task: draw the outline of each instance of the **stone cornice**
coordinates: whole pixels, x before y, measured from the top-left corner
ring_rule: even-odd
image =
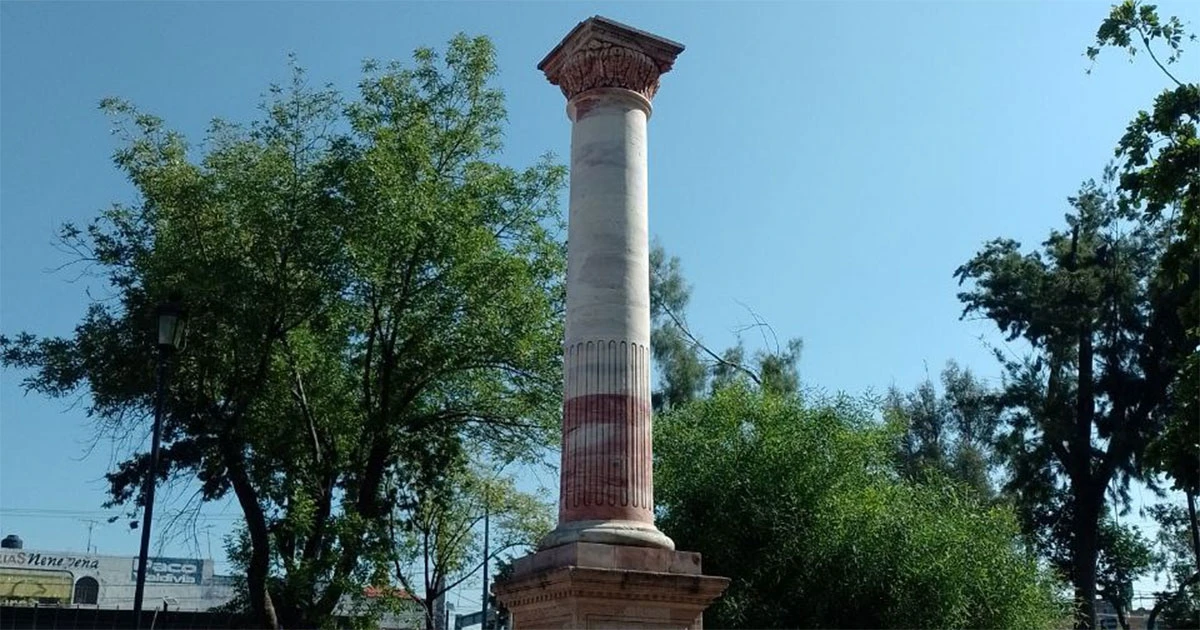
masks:
[[[571,566],[544,571],[510,581],[496,584],[493,591],[508,608],[527,606],[571,598],[671,603],[675,605],[695,606],[699,613],[724,591],[730,581],[726,578],[710,576],[588,568]]]
[[[677,43],[599,16],[595,16],[578,24],[538,65],[552,84],[559,86],[565,96],[569,99],[594,88],[620,88],[637,92],[649,100],[653,98],[659,86],[660,77],[671,69],[675,59],[685,48]]]

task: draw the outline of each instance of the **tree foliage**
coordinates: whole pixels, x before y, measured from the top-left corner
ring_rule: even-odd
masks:
[[[1135,580],[1150,573],[1156,562],[1150,543],[1136,526],[1124,525],[1110,515],[1101,520],[1099,531],[1097,570],[1097,594],[1112,606],[1124,628],[1129,628],[1125,615],[1132,609]]]
[[[272,88],[258,120],[246,126],[216,121],[199,151],[159,120],[115,99],[102,104],[118,123],[123,143],[114,160],[139,193],[136,204],[111,206],[85,227],[63,226],[62,241],[111,288],[111,298],[94,301],[71,337],[46,339],[24,334],[2,340],[3,364],[29,370],[25,388],[55,397],[86,393],[89,414],[105,431],[145,433],[153,395],[153,307],[171,292],[182,293],[192,314],[187,350],[179,354],[165,411],[163,460],[151,472],[146,454],[134,451],[109,474],[112,503],[140,502],[143,479],[195,478],[205,501],[234,496],[245,517],[248,603],[263,626],[317,626],[327,622],[342,599],[357,593],[394,560],[389,522],[397,511],[419,521],[427,496],[417,491],[453,483],[468,450],[504,460],[530,455],[554,438],[558,418],[564,257],[555,202],[566,173],[548,160],[520,171],[497,163],[504,119],[503,94],[490,84],[496,72],[494,50],[487,38],[453,38],[443,56],[421,48],[410,66],[366,64],[356,99],[348,100],[330,87],[312,88],[298,68],[289,86]]]
[[[994,399],[994,393],[968,369],[962,368],[953,361],[948,361],[941,374],[942,392],[940,396],[933,382],[928,378],[913,391],[904,393],[894,387],[889,391],[885,404],[885,416],[899,425],[901,433],[896,454],[898,469],[905,478],[916,481],[932,475],[945,476],[972,489],[984,500],[995,496],[991,473],[996,463],[995,440],[1000,418]]]
[[[1156,594],[1156,601],[1148,622],[1148,628],[1200,628],[1200,549],[1197,545],[1195,522],[1197,517],[1193,505],[1178,505],[1163,503],[1150,507],[1150,514],[1159,526],[1157,537],[1157,570],[1166,575],[1168,588]]]
[[[1024,253],[1015,241],[997,238],[954,274],[971,289],[959,294],[966,315],[978,315],[992,320],[1011,342],[1020,339],[1026,357],[996,353],[1007,375],[1000,403],[1007,413],[999,447],[1011,472],[1006,491],[1016,499],[1023,525],[1045,555],[1075,583],[1079,627],[1096,626],[1097,566],[1101,566],[1100,593],[1119,604],[1125,600],[1118,591],[1136,568],[1145,569],[1145,555],[1130,533],[1106,521],[1108,491],[1117,498],[1116,511],[1127,508],[1129,482],[1136,479],[1155,485],[1157,472],[1166,472],[1180,488],[1195,490],[1200,456],[1196,379],[1200,299],[1199,285],[1200,147],[1195,130],[1200,114],[1200,88],[1183,82],[1170,71],[1188,37],[1179,19],[1160,20],[1154,6],[1128,0],[1113,7],[1086,54],[1094,60],[1106,46],[1146,52],[1173,84],[1157,97],[1152,112],[1139,112],[1120,139],[1115,152],[1118,162],[1107,169],[1102,183],[1087,182],[1073,199],[1066,230],[1053,231],[1040,252]],[[1154,44],[1165,44],[1170,51],[1164,62],[1156,55]]]
[[[1016,520],[1002,507],[990,507],[950,484],[914,484],[898,479],[891,457],[899,437],[892,427],[875,422],[873,405],[850,399],[808,401],[734,385],[657,417],[655,429],[656,493],[661,505],[660,526],[682,548],[702,552],[707,572],[733,578],[727,593],[706,613],[706,624],[716,627],[1023,627],[1047,627],[1061,616],[1050,581],[1038,570],[1035,559],[1021,551]]]
[[[678,256],[668,257],[662,245],[655,240],[650,251],[650,277],[652,329],[651,336],[651,348],[659,383],[654,399],[656,410],[679,406],[703,394],[708,380],[709,367],[702,358],[683,320],[691,295],[691,285],[685,281]]]
[[[394,563],[396,580],[410,593],[416,584],[422,587],[426,630],[434,629],[436,616],[445,610],[436,610],[435,603],[443,600],[447,594],[479,571],[486,562],[494,562],[503,555],[516,549],[533,547],[554,525],[550,506],[536,496],[518,490],[511,478],[495,474],[471,465],[459,471],[450,479],[434,488],[422,489],[417,508],[410,513],[401,511],[396,515],[393,538],[399,547]],[[486,519],[489,532],[487,554],[485,559],[482,537],[478,534]]]
[[[1130,211],[1142,213],[1144,220],[1164,222],[1164,238],[1168,241],[1153,285],[1159,293],[1184,295],[1178,312],[1192,349],[1172,385],[1173,417],[1147,454],[1153,465],[1170,476],[1178,488],[1194,495],[1200,492],[1200,398],[1200,138],[1197,134],[1197,124],[1200,120],[1200,82],[1181,80],[1170,70],[1184,52],[1183,42],[1196,40],[1177,17],[1160,18],[1154,5],[1127,0],[1113,7],[1097,32],[1095,44],[1085,52],[1094,61],[1106,47],[1122,49],[1133,59],[1139,51],[1145,51],[1170,83],[1154,100],[1152,109],[1139,111],[1119,141],[1114,153],[1120,161],[1120,203]],[[1155,45],[1167,46],[1167,56],[1161,61],[1155,51]]]
[[[1054,230],[1040,251],[1023,253],[1018,242],[997,238],[955,272],[960,282],[971,286],[958,296],[964,304],[964,317],[977,314],[993,321],[1011,342],[1020,339],[1030,352],[1024,359],[997,352],[1007,377],[1000,404],[1007,411],[999,449],[1008,462],[1010,477],[1006,490],[1017,498],[1026,531],[1067,535],[1072,562],[1068,573],[1076,587],[1081,626],[1095,627],[1096,568],[1100,527],[1110,486],[1125,503],[1131,479],[1153,482],[1143,458],[1147,444],[1160,432],[1169,414],[1169,389],[1188,349],[1178,313],[1183,295],[1157,293],[1151,280],[1164,250],[1160,224],[1134,220],[1118,204],[1111,189],[1089,181],[1070,202],[1075,211],[1066,217],[1067,231]]]
[[[755,322],[742,328],[740,332],[752,329],[763,331],[764,347],[748,358],[740,336],[737,345],[720,352],[711,349],[689,328],[686,315],[692,288],[683,275],[681,262],[678,257],[668,256],[662,245],[656,241],[650,250],[651,336],[652,354],[659,377],[658,388],[653,394],[654,410],[660,411],[683,405],[707,393],[740,381],[781,394],[797,393],[800,387],[798,364],[803,346],[801,338],[793,338],[781,345],[769,324],[752,312]]]
[[[1085,52],[1094,61],[1105,47],[1123,49],[1133,61],[1140,50],[1147,54],[1170,83],[1154,99],[1151,111],[1141,110],[1128,125],[1114,152],[1121,164],[1120,187],[1122,208],[1140,214],[1143,221],[1160,223],[1166,243],[1151,285],[1156,300],[1166,308],[1175,307],[1184,338],[1180,349],[1183,355],[1168,391],[1167,420],[1159,435],[1150,442],[1145,453],[1147,466],[1166,475],[1187,496],[1187,507],[1175,512],[1159,511],[1156,515],[1169,535],[1166,557],[1179,589],[1161,594],[1149,621],[1152,627],[1160,611],[1169,625],[1199,626],[1196,592],[1200,581],[1200,527],[1195,509],[1196,495],[1200,493],[1200,138],[1196,132],[1200,116],[1200,83],[1171,71],[1184,51],[1183,42],[1196,40],[1177,17],[1160,18],[1156,6],[1135,0],[1125,0],[1112,9],[1097,31],[1095,44]],[[1155,48],[1166,46],[1166,59],[1160,59]],[[1191,545],[1191,555],[1182,552],[1180,545]]]

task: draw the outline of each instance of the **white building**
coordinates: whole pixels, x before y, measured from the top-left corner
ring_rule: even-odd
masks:
[[[0,548],[0,601],[6,602],[90,606],[108,609],[133,609],[138,563],[136,557],[33,550],[18,548]],[[234,597],[234,579],[228,576],[213,575],[213,560],[151,557],[148,564],[143,608],[150,609],[166,605],[173,610],[207,610],[226,603]]]
[[[111,556],[2,547],[0,551],[0,604],[35,605],[132,610],[136,585],[138,558],[130,556]],[[143,608],[149,610],[166,606],[175,611],[206,611],[230,602],[236,593],[233,576],[215,575],[213,560],[149,557]],[[383,615],[378,627],[389,629],[423,628],[424,615],[418,599],[398,589],[394,593],[408,604]],[[340,616],[366,613],[366,603],[383,595],[379,588],[366,588],[361,602],[344,595],[337,612]],[[5,545],[21,543],[10,536]]]

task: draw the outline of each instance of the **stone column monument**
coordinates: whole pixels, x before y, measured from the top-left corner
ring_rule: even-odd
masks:
[[[538,553],[516,560],[512,577],[495,585],[493,591],[512,613],[515,630],[539,628],[700,628],[702,611],[727,587],[728,579],[701,575],[700,554],[674,551],[674,543],[654,526],[650,389],[647,124],[661,75],[669,71],[684,46],[598,16],[579,23],[537,66],[567,97],[567,113],[572,122],[566,324],[564,351],[565,386],[558,527],[540,543]]]

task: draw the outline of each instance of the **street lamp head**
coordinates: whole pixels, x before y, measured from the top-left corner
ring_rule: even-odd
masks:
[[[158,346],[164,350],[177,350],[182,348],[186,331],[187,321],[187,313],[177,297],[173,296],[169,301],[160,305],[157,310],[158,328]]]

